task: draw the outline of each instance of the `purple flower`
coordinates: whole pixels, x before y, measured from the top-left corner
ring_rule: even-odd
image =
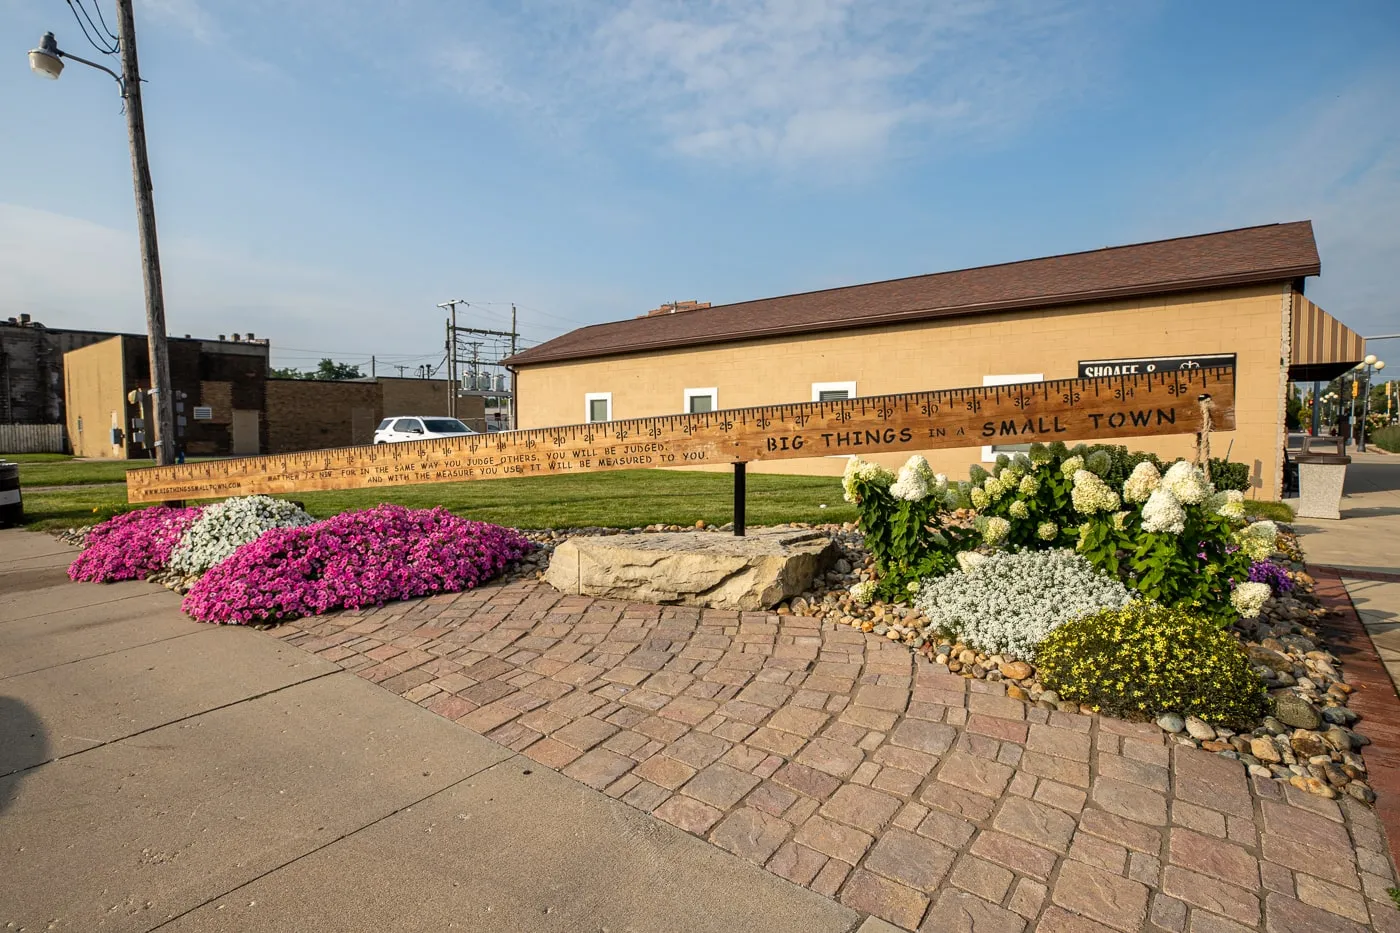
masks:
[[[1283,567],[1271,560],[1260,560],[1252,563],[1248,575],[1249,581],[1268,584],[1275,593],[1282,594],[1290,592],[1294,587],[1294,583]]]
[[[178,508],[158,506],[117,515],[89,530],[85,549],[69,567],[68,574],[75,581],[102,582],[141,579],[164,568],[186,529],[198,518],[202,511],[200,507]]]
[[[526,538],[510,528],[463,519],[443,509],[415,510],[395,505],[382,505],[368,510],[344,513],[308,526],[268,530],[255,541],[245,544],[203,576],[184,598],[183,609],[199,621],[241,624],[319,614],[339,608],[356,608],[439,593],[470,589],[496,576],[509,562],[519,559],[534,547]]]

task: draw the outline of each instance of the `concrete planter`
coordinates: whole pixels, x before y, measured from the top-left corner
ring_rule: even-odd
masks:
[[[1352,459],[1344,453],[1343,440],[1339,438],[1309,438],[1305,440],[1304,451],[1294,458],[1299,468],[1299,502],[1297,513],[1298,518],[1325,519],[1340,519],[1340,504],[1347,468]]]

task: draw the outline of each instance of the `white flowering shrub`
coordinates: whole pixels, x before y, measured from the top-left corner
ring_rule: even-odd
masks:
[[[983,651],[1033,660],[1036,647],[1054,629],[1070,620],[1105,609],[1122,608],[1134,598],[1122,583],[1097,571],[1085,558],[1066,548],[1041,551],[1000,552],[987,555],[973,567],[925,582],[914,604],[929,619],[926,635],[946,632]]]
[[[1243,552],[1253,561],[1265,560],[1276,550],[1278,529],[1273,521],[1263,520],[1245,526],[1236,536],[1236,541]]]
[[[1156,466],[1150,461],[1143,461],[1136,465],[1124,485],[1123,498],[1126,503],[1133,504],[1139,504],[1145,502],[1148,498],[1161,484],[1161,475]]]
[[[172,554],[169,565],[172,570],[186,574],[202,574],[231,555],[239,546],[256,540],[262,533],[271,529],[302,526],[313,523],[314,519],[294,503],[260,495],[228,499],[204,509],[199,519],[187,529]]]
[[[857,582],[852,585],[849,590],[852,600],[859,606],[869,606],[876,595],[877,584],[871,580]]]
[[[1160,533],[1181,534],[1185,527],[1186,514],[1181,502],[1169,488],[1162,486],[1151,492],[1142,508],[1141,526],[1144,531],[1151,533]]]
[[[1083,515],[1090,515],[1101,512],[1111,512],[1117,510],[1120,504],[1119,496],[1095,473],[1087,469],[1079,469],[1072,474],[1073,482],[1071,493],[1071,500],[1075,510]]]

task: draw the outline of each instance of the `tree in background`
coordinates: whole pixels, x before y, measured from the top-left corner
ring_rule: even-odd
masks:
[[[315,370],[303,372],[295,367],[277,368],[272,369],[270,374],[274,378],[322,380],[346,380],[363,378],[363,374],[357,365],[343,364],[328,358],[322,358]]]

